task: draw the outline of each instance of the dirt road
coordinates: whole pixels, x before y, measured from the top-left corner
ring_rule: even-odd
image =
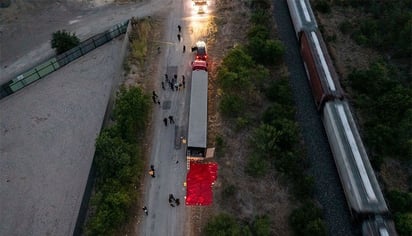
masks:
[[[193,59],[193,54],[189,49],[199,40],[205,40],[207,32],[207,24],[209,19],[207,15],[200,16],[192,12],[191,1],[174,0],[165,16],[167,24],[164,30],[164,37],[163,41],[167,42],[162,47],[162,56],[159,62],[159,67],[156,84],[156,91],[162,104],[160,108],[156,110],[153,118],[154,130],[151,152],[151,162],[156,170],[156,178],[149,177],[144,194],[144,203],[148,209],[148,216],[143,217],[136,227],[139,235],[190,235],[189,229],[185,229],[185,222],[189,220],[187,214],[187,208],[184,197],[186,192],[184,185],[187,169],[187,165],[185,153],[185,145],[181,141],[181,137],[186,138],[188,122],[191,76],[191,68],[190,64]],[[186,81],[186,88],[179,91],[173,91],[167,85],[165,90],[161,89],[161,81],[165,81],[164,74],[168,74],[168,78],[172,78],[176,74],[179,82],[185,75]],[[180,206],[171,207],[168,200],[169,194],[173,194],[175,198],[180,198]],[[175,124],[164,126],[163,119],[171,115],[175,118]],[[178,25],[182,26],[181,41],[178,40]],[[187,52],[183,53],[184,44]]]

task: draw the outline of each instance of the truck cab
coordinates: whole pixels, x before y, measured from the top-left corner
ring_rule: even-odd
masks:
[[[195,51],[196,51],[196,55],[195,59],[198,60],[202,60],[206,61],[207,60],[206,43],[203,41],[198,41],[195,47],[192,47],[192,52]]]

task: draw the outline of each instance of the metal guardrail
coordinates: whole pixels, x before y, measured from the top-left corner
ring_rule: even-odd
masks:
[[[46,76],[71,62],[80,57],[101,46],[122,34],[126,33],[129,20],[118,24],[117,24],[112,27],[108,30],[102,33],[96,35],[84,41],[79,45],[63,53],[51,58],[37,66],[17,76],[13,79],[0,86],[0,99],[8,96],[14,93],[36,81]]]

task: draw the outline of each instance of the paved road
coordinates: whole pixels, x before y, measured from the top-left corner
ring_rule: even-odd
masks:
[[[187,170],[187,164],[185,154],[186,146],[180,142],[181,135],[185,138],[187,133],[191,75],[191,69],[190,64],[194,56],[190,51],[191,46],[198,40],[204,40],[206,36],[207,17],[193,16],[190,1],[174,0],[166,17],[167,25],[165,31],[164,41],[173,43],[165,44],[162,48],[163,57],[160,63],[164,67],[159,69],[157,89],[162,105],[155,113],[153,121],[155,125],[151,153],[151,162],[155,167],[157,174],[156,178],[146,177],[150,180],[145,190],[145,204],[148,208],[149,214],[137,225],[139,234],[137,235],[164,236],[172,235],[179,236],[189,234],[185,228],[185,223],[188,219],[186,214],[187,210],[184,198],[186,191],[184,186]],[[166,72],[170,79],[177,72],[179,81],[184,74],[186,81],[186,88],[180,91],[173,91],[169,88],[162,90],[160,84]],[[179,198],[181,203],[177,208],[169,205],[168,198],[169,194],[173,194],[175,198]],[[173,115],[176,123],[166,127],[163,123],[163,118]],[[177,41],[178,30],[177,25],[182,25],[182,42]],[[186,53],[182,53],[183,45],[186,45]]]

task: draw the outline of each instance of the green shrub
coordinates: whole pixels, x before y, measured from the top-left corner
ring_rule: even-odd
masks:
[[[254,220],[252,225],[253,227],[252,231],[254,236],[270,236],[271,234],[270,226],[271,224],[269,217],[266,215],[262,216],[256,216]]]
[[[294,196],[298,196],[296,197],[301,200],[306,200],[312,197],[314,192],[314,178],[311,176],[302,175],[301,171],[298,176],[296,172],[293,178],[293,186]]]
[[[247,127],[251,122],[249,121],[251,120],[246,117],[237,117],[236,120],[236,128],[234,129],[239,130],[240,130]]]
[[[317,2],[316,0],[315,6],[314,4],[316,10],[317,10],[323,13],[329,13],[331,12],[331,8],[330,3],[326,0],[318,0]]]
[[[408,193],[395,190],[391,191],[387,194],[387,195],[390,207],[393,211],[401,213],[412,212],[412,193]]]
[[[236,117],[243,112],[245,107],[245,103],[242,98],[236,95],[224,94],[220,102],[219,106],[220,110],[223,115],[231,118],[235,118]]]
[[[338,27],[339,27],[339,30],[344,34],[349,34],[351,31],[353,27],[353,26],[350,21],[346,20],[342,22],[341,22]]]
[[[124,139],[131,142],[136,141],[137,136],[145,127],[150,109],[150,100],[148,96],[144,94],[141,88],[137,87],[133,87],[129,88],[121,87],[117,95],[114,111],[115,116],[115,120],[119,127],[119,131]]]
[[[266,159],[254,153],[249,157],[245,170],[245,172],[249,175],[253,177],[261,177],[267,174],[269,168],[269,164],[270,164]]]
[[[204,229],[204,234],[208,236],[234,236],[241,235],[241,228],[234,218],[234,217],[224,213],[222,213],[212,218],[207,224]]]
[[[269,85],[265,92],[266,97],[271,101],[276,102],[284,106],[292,106],[293,104],[292,97],[292,93],[289,85],[289,81],[286,79],[280,79],[278,80],[273,80]]]
[[[270,19],[271,15],[268,13],[267,9],[259,9],[255,11],[254,11],[251,16],[251,20],[252,24],[256,25],[269,26],[270,24]]]
[[[399,234],[399,235],[403,235],[407,236],[408,235],[412,235],[412,213],[397,213],[399,214],[395,214],[395,223],[396,229]]]
[[[51,47],[56,50],[56,54],[60,54],[69,50],[79,45],[80,44],[80,40],[73,32],[72,34],[64,30],[60,30],[58,31],[53,33],[51,43]]]
[[[312,203],[314,202],[305,202],[302,206],[294,210],[290,216],[289,220],[295,235],[326,235],[326,230],[321,218],[322,216],[321,210]]]
[[[230,185],[224,188],[222,192],[222,198],[228,200],[228,199],[232,199],[234,197],[237,190],[235,185],[231,184],[233,185]]]

